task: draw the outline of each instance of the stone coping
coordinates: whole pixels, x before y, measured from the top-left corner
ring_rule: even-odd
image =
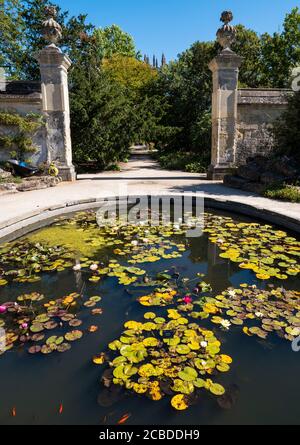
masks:
[[[288,102],[288,96],[294,93],[289,89],[252,89],[238,89],[238,105],[248,104],[275,105],[286,105]]]
[[[41,104],[42,102],[42,94],[37,92],[35,93],[22,95],[18,94],[0,94],[0,103],[12,102],[17,104],[20,103]]]
[[[33,231],[51,224],[56,217],[68,217],[75,212],[90,209],[100,208],[104,201],[108,203],[116,198],[107,196],[106,198],[93,198],[68,201],[63,204],[54,205],[25,213],[20,216],[10,219],[0,223],[0,243],[14,240]],[[274,202],[274,210],[257,207],[253,205],[231,200],[226,197],[205,197],[205,208],[212,209],[222,210],[260,220],[270,223],[294,232],[300,233],[300,217],[294,217],[288,216],[282,212],[276,211],[276,202]],[[145,197],[149,195],[139,195],[133,194],[128,196],[124,196],[121,200],[134,199]],[[157,195],[157,197],[182,197],[184,194],[172,193]],[[190,196],[199,196],[192,193]]]

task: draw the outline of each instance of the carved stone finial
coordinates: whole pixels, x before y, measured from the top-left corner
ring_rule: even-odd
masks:
[[[47,6],[45,9],[45,14],[47,18],[42,24],[42,30],[44,38],[51,44],[54,45],[61,39],[62,35],[62,29],[60,25],[56,22],[55,18],[57,15],[57,11],[55,7],[51,6]]]
[[[236,28],[232,25],[228,24],[233,20],[233,15],[231,11],[224,11],[221,16],[221,20],[224,24],[217,32],[217,37],[218,41],[223,48],[224,49],[230,49],[231,45],[236,41],[237,32]]]

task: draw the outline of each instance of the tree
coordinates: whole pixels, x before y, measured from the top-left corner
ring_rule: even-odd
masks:
[[[82,35],[88,35],[94,27],[85,23],[86,16],[82,15],[68,19],[68,12],[50,2],[42,0],[10,0],[5,2],[5,11],[0,17],[6,17],[6,21],[9,26],[9,34],[6,30],[6,38],[0,40],[0,54],[4,64],[8,66],[9,73],[14,77],[22,79],[35,80],[40,78],[39,68],[35,56],[38,51],[45,47],[46,43],[42,34],[42,23],[45,19],[45,5],[54,5],[57,9],[58,14],[57,19],[63,30],[63,37],[60,46],[65,52],[68,52],[73,60],[78,56],[78,49],[81,44]]]
[[[300,165],[300,90],[293,95],[289,98],[289,104],[287,109],[282,115],[274,127],[274,132],[277,151],[282,155],[286,155],[294,157]]]
[[[13,56],[20,55],[22,50],[21,40],[22,30],[22,23],[20,17],[20,4],[19,0],[0,0],[0,48],[0,66],[5,68],[8,74],[13,74],[14,70],[12,68],[14,64]]]
[[[134,132],[135,124],[135,117],[132,104],[125,93],[125,89],[115,83],[103,69],[99,69],[94,63],[90,63],[87,57],[85,62],[77,65],[73,72],[72,79],[72,88],[70,92],[71,112],[71,126],[74,156],[75,162],[92,161],[96,162],[99,168],[102,169],[111,164],[118,162],[127,156]]]
[[[103,59],[103,67],[106,72],[118,83],[124,86],[132,91],[136,91],[138,90],[152,80],[157,75],[157,71],[155,70],[147,64],[136,59],[136,58],[119,55],[115,55],[110,58]]]
[[[102,58],[109,58],[117,54],[122,56],[135,57],[136,55],[136,51],[134,41],[132,37],[127,33],[123,31],[118,25],[113,25],[108,27],[95,29],[93,36],[95,40],[95,44],[99,49],[100,54]]]
[[[286,17],[284,23],[282,33],[275,33],[271,36],[266,33],[261,36],[262,54],[260,61],[262,74],[261,84],[264,86],[276,88],[281,88],[290,87],[291,72],[292,68],[299,66],[300,62],[300,13],[299,8],[294,8]]]
[[[261,85],[263,75],[262,73],[261,62],[262,44],[260,38],[255,31],[248,29],[241,25],[237,25],[237,40],[232,48],[234,52],[243,57],[243,61],[240,69],[239,78],[240,87],[256,88],[263,85]]]
[[[210,110],[211,102],[212,77],[208,65],[211,60],[217,53],[217,45],[211,42],[196,42],[190,49],[181,54],[176,62],[172,62],[162,68],[159,72],[156,85],[157,93],[164,97],[168,104],[168,110],[164,117],[162,122],[164,126],[180,129],[177,133],[176,139],[172,138],[169,143],[167,149],[173,151],[194,151],[200,153],[210,151],[210,127],[206,128],[207,134],[207,138],[200,140],[197,134],[200,126],[203,130],[204,121],[208,127],[207,119],[202,118],[205,113]]]

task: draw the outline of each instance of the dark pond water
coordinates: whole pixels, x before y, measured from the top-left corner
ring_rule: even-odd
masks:
[[[90,325],[95,325],[100,328],[96,333],[84,335],[82,339],[72,344],[72,349],[64,354],[30,355],[25,347],[19,347],[0,356],[0,424],[62,424],[115,425],[125,413],[131,414],[126,425],[257,424],[300,424],[300,418],[300,353],[293,352],[289,341],[270,335],[267,340],[247,336],[241,333],[241,328],[233,326],[228,332],[213,326],[217,337],[222,343],[222,351],[232,357],[234,361],[229,372],[220,376],[218,380],[231,395],[230,410],[220,406],[217,398],[204,391],[197,404],[182,412],[175,411],[170,405],[170,396],[156,403],[141,395],[126,393],[119,399],[106,401],[104,395],[100,377],[107,365],[97,366],[92,363],[92,357],[107,349],[107,344],[119,337],[127,320],[141,321],[146,310],[136,300],[136,296],[147,295],[145,289],[134,289],[132,295],[126,291],[127,287],[119,285],[116,277],[108,277],[97,284],[87,281],[83,291],[84,300],[96,295],[102,295],[100,306],[103,310],[103,316],[92,316],[90,308],[80,308],[80,318],[84,322],[80,328],[84,333]],[[237,263],[219,257],[220,249],[209,240],[205,233],[201,238],[190,239],[186,250],[180,258],[139,265],[151,275],[174,268],[183,276],[192,279],[199,273],[205,274],[204,281],[211,283],[215,294],[232,286],[236,288],[243,283],[264,286],[251,270],[241,270]],[[86,275],[69,269],[56,273],[43,273],[41,281],[34,283],[13,283],[0,288],[0,302],[13,301],[22,293],[39,292],[44,294],[48,301],[81,290]],[[287,289],[300,290],[300,280],[296,277],[291,277],[283,283]],[[282,280],[271,279],[272,284],[283,286]],[[244,218],[233,217],[235,221],[248,221]],[[63,412],[59,414],[59,407],[63,403]],[[97,260],[104,260],[99,252]],[[11,415],[14,407],[16,416]]]

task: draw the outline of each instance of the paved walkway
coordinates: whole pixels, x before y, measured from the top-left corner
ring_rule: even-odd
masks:
[[[208,181],[204,175],[173,171],[161,170],[156,162],[143,155],[134,155],[127,164],[121,164],[121,172],[107,172],[96,174],[79,175],[78,181],[71,183],[63,183],[54,188],[14,194],[6,193],[0,195],[0,238],[23,228],[30,223],[39,221],[62,213],[63,209],[77,210],[79,205],[83,205],[87,208],[96,201],[104,197],[135,195],[189,194],[200,193],[204,195],[207,204],[229,209],[256,217],[262,217],[271,222],[284,225],[300,232],[300,204],[294,204],[270,200],[254,194],[226,187],[220,182]]]

